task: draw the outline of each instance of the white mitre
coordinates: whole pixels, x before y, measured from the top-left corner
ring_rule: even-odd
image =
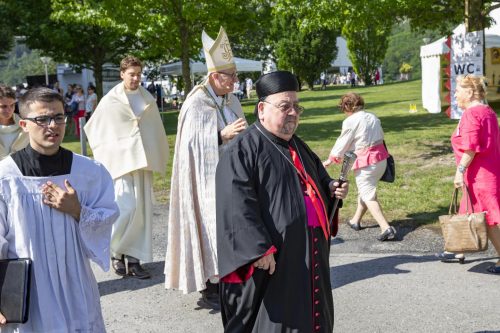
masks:
[[[223,27],[221,25],[218,37],[214,40],[208,36],[204,30],[202,33],[202,41],[208,72],[215,72],[230,69],[236,69],[236,67],[230,44],[226,33]]]

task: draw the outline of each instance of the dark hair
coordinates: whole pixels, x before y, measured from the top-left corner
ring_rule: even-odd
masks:
[[[348,93],[344,95],[343,95],[340,100],[339,107],[342,112],[355,112],[363,109],[365,104],[363,98],[359,95],[355,93]]]
[[[96,87],[95,87],[91,85],[89,85],[87,89],[90,89],[95,92],[96,91]]]
[[[23,118],[27,117],[31,110],[31,105],[37,102],[50,103],[58,101],[64,106],[64,101],[62,96],[57,92],[51,89],[44,87],[34,88],[27,91],[23,96],[19,98],[19,109],[21,117]]]
[[[132,56],[127,56],[121,60],[120,65],[120,71],[122,72],[126,71],[129,67],[139,67],[142,69],[143,66],[141,61],[136,57]]]
[[[1,84],[0,85],[0,98],[10,98],[15,100],[16,99],[16,95],[14,90],[8,86]]]

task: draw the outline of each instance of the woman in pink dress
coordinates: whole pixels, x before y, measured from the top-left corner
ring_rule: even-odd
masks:
[[[493,109],[484,102],[486,91],[483,77],[472,75],[458,76],[455,96],[458,106],[464,111],[460,121],[451,138],[452,145],[456,160],[457,167],[454,180],[455,188],[462,188],[465,184],[468,188],[474,212],[486,211],[487,230],[489,239],[500,256],[500,136],[497,116]],[[463,262],[464,255],[444,252],[437,255],[443,260],[452,259],[458,259]],[[496,264],[489,267],[488,271],[494,273],[500,273],[500,259]],[[466,196],[463,194],[459,212],[466,213]]]

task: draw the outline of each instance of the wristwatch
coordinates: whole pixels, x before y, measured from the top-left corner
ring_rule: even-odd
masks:
[[[458,167],[458,171],[463,174],[465,173],[467,167],[462,165],[463,164],[459,164]]]

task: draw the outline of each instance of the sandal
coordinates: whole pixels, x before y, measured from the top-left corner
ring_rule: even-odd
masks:
[[[488,272],[496,274],[500,274],[500,266],[494,265],[492,265],[487,268],[487,270]]]
[[[443,251],[445,252],[436,253],[435,256],[442,261],[445,262],[456,259],[458,259],[461,265],[465,263],[465,258],[464,254],[457,254],[450,252],[449,252]]]

